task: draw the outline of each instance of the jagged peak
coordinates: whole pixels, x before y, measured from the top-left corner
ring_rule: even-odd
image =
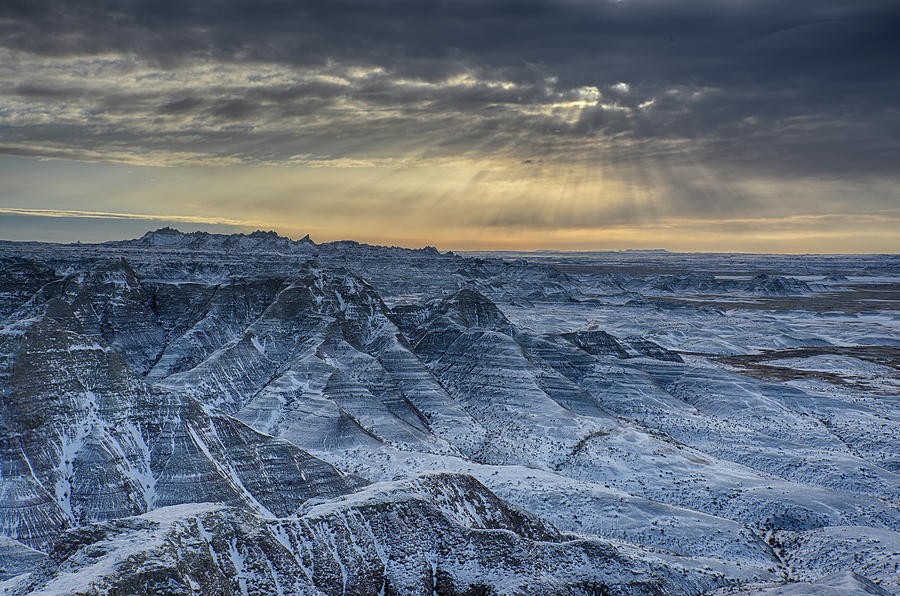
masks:
[[[144,237],[161,234],[178,235],[183,235],[183,233],[176,229],[168,226],[166,226],[155,230],[149,231],[144,234]]]
[[[276,252],[309,252],[317,246],[307,234],[298,241],[279,234],[273,230],[257,230],[248,234],[244,233],[222,234],[203,231],[184,232],[168,226],[155,230],[149,231],[139,238],[110,244],[135,245],[178,248],[198,250],[210,249],[221,250],[266,250]]]
[[[466,327],[478,327],[500,331],[511,335],[513,328],[512,324],[492,300],[474,288],[465,287],[459,290],[443,300],[439,312],[449,316]]]
[[[258,229],[247,236],[253,238],[259,238],[273,239],[281,237],[274,230],[264,231]]]

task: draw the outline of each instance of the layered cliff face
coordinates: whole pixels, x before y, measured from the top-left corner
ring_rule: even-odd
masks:
[[[260,514],[287,515],[309,496],[342,494],[361,484],[359,479],[347,477],[293,445],[262,434],[184,394],[154,390],[127,364],[128,350],[118,350],[104,341],[103,334],[86,324],[96,321],[58,297],[28,305],[27,315],[3,329],[0,346],[3,352],[0,421],[2,429],[0,464],[3,485],[0,513],[1,533],[35,548],[44,548],[65,528],[87,522],[135,515],[156,507],[180,503],[215,501],[244,506]],[[72,293],[76,305],[83,292]]]
[[[566,274],[543,262],[481,258],[345,243],[295,242],[266,233],[229,236],[160,231],[134,241],[95,246],[0,245],[0,307],[0,537],[0,577],[32,571],[3,585],[22,593],[63,591],[74,576],[99,594],[146,590],[314,593],[558,593],[696,593],[747,582],[763,590],[784,579],[886,585],[900,523],[900,477],[894,471],[900,425],[890,399],[897,362],[885,338],[897,324],[890,314],[839,315],[753,303],[745,310],[708,307],[698,296],[724,291],[722,306],[753,295],[773,302],[807,290],[779,275],[722,279],[708,273],[670,275],[594,274],[595,260],[578,261]],[[869,532],[880,538],[865,543],[866,565],[854,558],[854,540]]]
[[[230,413],[265,433],[283,437],[305,448],[336,448],[359,445],[387,444],[421,451],[459,454],[459,448],[473,450],[484,431],[455,403],[410,349],[381,299],[364,281],[344,271],[328,272],[312,267],[291,280],[284,280],[268,305],[255,317],[247,317],[242,330],[226,341],[205,332],[213,307],[169,345],[160,360],[190,361],[196,351],[210,355],[190,369],[169,375],[157,381],[157,387],[187,394]],[[161,376],[156,367],[150,377]]]
[[[0,536],[0,582],[15,576],[27,573],[39,566],[46,558],[46,553],[32,548],[20,542],[4,536]]]
[[[11,314],[17,308],[29,300],[42,286],[57,279],[56,271],[44,264],[22,256],[14,256],[0,259],[0,318],[4,319]]]

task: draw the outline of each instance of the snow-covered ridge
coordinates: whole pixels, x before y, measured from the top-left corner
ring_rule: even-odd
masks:
[[[445,474],[410,481],[402,485],[377,485],[367,489],[365,497],[320,504],[292,519],[266,520],[239,510],[205,504],[173,506],[128,519],[88,525],[65,533],[40,569],[0,585],[10,594],[109,593],[177,593],[310,594],[464,594],[476,592],[499,594],[696,593],[731,584],[744,573],[737,567],[658,554],[646,556],[608,541],[564,536],[525,513],[511,510],[472,477]]]

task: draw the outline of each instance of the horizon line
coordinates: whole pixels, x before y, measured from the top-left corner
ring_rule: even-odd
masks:
[[[321,242],[317,242],[307,235],[305,236],[317,246],[347,242],[353,242],[363,246],[380,247],[410,250],[420,250],[426,248],[434,248],[444,254],[451,253],[464,255],[482,253],[512,253],[526,255],[531,255],[539,253],[556,254],[630,253],[650,253],[674,255],[725,255],[778,256],[900,256],[900,253],[878,252],[761,252],[710,250],[672,250],[664,248],[579,249],[454,249],[442,250],[432,245],[415,247],[396,244],[374,244],[346,238]],[[12,244],[31,244],[61,246],[95,246],[100,247],[113,243],[135,241],[141,237],[108,240],[96,242],[82,241],[60,242],[45,240],[19,240],[0,237],[0,242]],[[144,234],[168,228],[184,235],[196,233],[225,236],[241,235],[248,236],[254,232],[235,232],[228,234],[198,230],[186,232],[167,226],[148,231]],[[278,236],[297,243],[303,239],[281,234],[274,230],[256,229],[261,232],[275,232]],[[167,251],[165,246],[154,247]],[[6,211],[0,208],[0,214]]]

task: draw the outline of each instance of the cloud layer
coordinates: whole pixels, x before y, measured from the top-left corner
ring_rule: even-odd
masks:
[[[332,171],[281,189],[319,190],[329,179],[346,191],[349,174],[366,181],[369,210],[382,209],[397,184],[421,197],[405,207],[424,210],[448,201],[461,207],[452,222],[490,229],[569,229],[658,222],[667,218],[739,218],[883,213],[898,204],[900,145],[900,80],[894,75],[900,50],[900,5],[892,1],[772,0],[518,0],[271,2],[70,2],[19,0],[0,4],[0,155],[141,166],[289,168]],[[248,204],[201,216],[256,221],[258,204]],[[21,194],[0,196],[5,206],[22,208]],[[276,190],[260,200],[279,204]],[[79,204],[77,210],[100,210],[95,204]]]

